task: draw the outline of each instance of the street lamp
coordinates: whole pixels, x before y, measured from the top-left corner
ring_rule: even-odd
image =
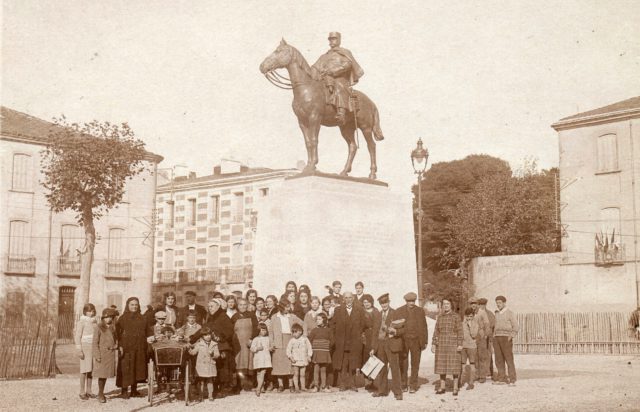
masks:
[[[419,303],[421,307],[424,305],[423,269],[422,252],[422,221],[423,217],[421,191],[421,181],[426,168],[429,155],[428,150],[424,148],[421,138],[418,139],[416,148],[411,153],[411,159],[415,174],[417,175],[418,185],[418,198],[416,214],[418,231],[417,236],[418,245],[417,250],[417,259],[418,291]]]

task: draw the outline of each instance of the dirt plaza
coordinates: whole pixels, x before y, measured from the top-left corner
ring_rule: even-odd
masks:
[[[0,409],[15,411],[38,410],[57,411],[94,410],[98,411],[151,410],[157,411],[222,409],[231,411],[242,410],[317,411],[325,410],[346,411],[368,411],[381,410],[412,411],[434,410],[451,411],[625,411],[640,410],[640,356],[558,355],[516,355],[516,366],[518,370],[518,381],[515,387],[491,385],[490,381],[477,385],[473,390],[461,390],[459,396],[453,397],[450,391],[443,395],[436,395],[433,387],[436,377],[433,373],[433,356],[425,350],[419,376],[429,379],[416,394],[405,393],[403,401],[397,401],[391,396],[384,398],[374,398],[361,388],[358,392],[308,393],[297,394],[269,392],[258,398],[253,392],[244,392],[240,395],[185,406],[183,401],[170,402],[158,397],[158,404],[150,408],[146,398],[120,399],[113,379],[107,382],[107,404],[100,404],[95,400],[82,401],[78,397],[78,377],[72,371],[72,363],[59,364],[64,373],[53,379],[41,379],[0,382]],[[146,387],[142,386],[141,390],[146,395]]]

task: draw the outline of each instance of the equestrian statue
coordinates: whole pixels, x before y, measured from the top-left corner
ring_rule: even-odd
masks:
[[[315,173],[318,160],[318,138],[320,126],[334,127],[338,126],[348,146],[348,155],[346,163],[340,175],[347,176],[351,171],[354,158],[358,147],[356,136],[358,128],[362,133],[367,144],[371,162],[369,178],[376,179],[376,142],[385,139],[379,124],[379,114],[376,106],[365,94],[352,88],[364,73],[350,51],[340,46],[341,34],[333,31],[329,36],[330,50],[321,56],[314,65],[310,66],[298,50],[283,39],[274,52],[261,63],[260,70],[270,82],[281,88],[293,90],[294,96],[292,106],[305,140],[308,158],[304,173]],[[276,72],[278,68],[285,68],[288,72],[289,78]]]

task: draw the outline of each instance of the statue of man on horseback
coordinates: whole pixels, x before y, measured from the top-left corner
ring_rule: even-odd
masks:
[[[331,33],[329,37],[331,49],[326,53],[311,67],[299,51],[282,39],[276,50],[264,59],[260,66],[260,71],[273,85],[293,92],[292,107],[303,135],[307,152],[307,163],[302,173],[313,173],[317,170],[318,158],[318,137],[321,126],[330,127],[338,126],[348,148],[348,156],[340,175],[347,176],[351,171],[353,162],[358,146],[356,131],[360,130],[366,142],[371,162],[369,178],[376,179],[377,164],[376,159],[376,142],[384,139],[380,124],[378,109],[372,100],[365,93],[350,89],[364,73],[349,51],[340,47],[340,33]],[[288,77],[277,72],[279,68],[287,69]],[[332,92],[328,94],[327,83],[331,86]]]
[[[352,111],[356,109],[350,105],[352,91],[351,87],[356,84],[364,72],[349,50],[341,47],[341,34],[338,32],[331,32],[328,37],[330,48],[326,53],[322,55],[312,67],[329,88],[331,92],[329,103],[335,107],[336,111],[336,121],[342,126],[345,122],[345,115],[346,111]]]

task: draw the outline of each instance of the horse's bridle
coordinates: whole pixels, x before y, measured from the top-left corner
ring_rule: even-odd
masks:
[[[291,90],[295,87],[292,83],[290,79],[285,76],[278,73],[276,68],[272,70],[265,73],[265,75],[268,81],[277,87],[287,90]]]

